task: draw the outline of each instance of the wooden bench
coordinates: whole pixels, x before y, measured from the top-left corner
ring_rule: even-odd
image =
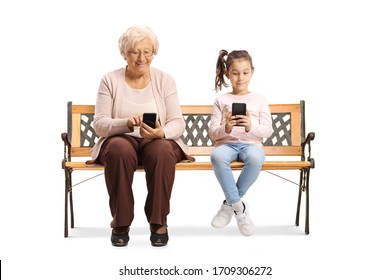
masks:
[[[305,101],[295,104],[271,104],[270,108],[273,120],[274,134],[264,141],[264,149],[267,156],[261,170],[299,170],[298,199],[295,225],[299,226],[300,209],[302,192],[306,192],[306,205],[305,232],[309,235],[309,181],[310,169],[314,168],[314,160],[311,156],[311,143],[315,135],[312,131],[306,135],[305,130]],[[90,150],[99,138],[93,128],[94,105],[77,105],[67,102],[67,121],[68,125],[67,132],[61,134],[64,145],[64,157],[62,161],[62,167],[65,173],[65,215],[64,236],[68,237],[68,211],[70,211],[71,228],[74,228],[74,216],[72,192],[72,172],[78,170],[104,170],[103,165],[85,165],[85,157],[90,157]],[[214,144],[208,135],[208,129],[212,107],[207,105],[185,105],[181,107],[186,126],[182,139],[189,147],[189,154],[196,157],[205,155],[206,161],[197,161],[190,163],[179,163],[175,166],[177,170],[212,170],[212,165],[210,161],[210,156]],[[231,166],[233,170],[241,170],[244,165],[240,162],[233,162]]]

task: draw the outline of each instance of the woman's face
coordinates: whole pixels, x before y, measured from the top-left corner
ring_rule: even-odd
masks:
[[[251,63],[247,60],[241,59],[237,59],[233,61],[233,62],[226,73],[226,75],[230,81],[233,89],[234,94],[246,94],[249,92],[248,89],[249,84],[254,70],[251,67]]]
[[[132,74],[136,75],[140,75],[149,74],[150,66],[154,56],[154,53],[152,41],[148,38],[146,38],[136,44],[134,48],[128,51],[126,55],[126,60],[128,65],[128,69]]]

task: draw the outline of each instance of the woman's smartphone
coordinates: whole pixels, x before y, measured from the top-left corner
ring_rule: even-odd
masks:
[[[246,115],[246,103],[232,103],[232,116],[241,115]],[[238,117],[237,119],[239,119]]]
[[[143,122],[152,128],[155,128],[156,119],[157,115],[156,113],[144,113],[143,116]]]

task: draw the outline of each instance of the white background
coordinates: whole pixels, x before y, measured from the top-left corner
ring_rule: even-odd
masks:
[[[389,93],[390,57],[390,11],[387,1],[332,1],[233,1],[229,0],[197,1],[104,1],[39,1],[16,0],[0,2],[1,139],[0,255],[3,279],[125,279],[131,276],[119,276],[119,269],[124,267],[165,268],[198,268],[209,269],[207,276],[189,277],[169,277],[165,279],[226,279],[210,275],[214,266],[273,266],[273,275],[268,279],[388,279],[389,229],[388,152],[388,106],[384,100]],[[71,230],[69,238],[63,238],[64,175],[61,166],[63,147],[59,133],[66,131],[66,101],[93,105],[100,78],[107,72],[124,66],[124,61],[118,52],[117,41],[124,30],[133,25],[148,25],[159,35],[161,48],[152,65],[175,76],[182,104],[212,104],[215,97],[213,90],[215,64],[219,49],[246,49],[252,54],[256,70],[250,88],[265,95],[270,103],[287,103],[305,100],[307,108],[307,130],[317,133],[311,152],[317,164],[311,175],[311,235],[305,235],[303,214],[300,227],[294,227],[297,187],[264,172],[246,196],[256,228],[256,234],[247,238],[241,236],[233,222],[227,229],[217,230],[210,227],[210,220],[220,206],[222,194],[212,172],[177,172],[169,220],[170,244],[164,248],[152,248],[148,240],[149,234],[142,207],[146,192],[143,173],[137,173],[135,181],[136,213],[128,248],[111,247],[109,225],[110,217],[103,175],[75,188],[76,228]],[[75,183],[92,174],[75,174]],[[253,276],[235,276],[230,279],[258,279]],[[283,173],[287,177],[297,180],[297,174]]]

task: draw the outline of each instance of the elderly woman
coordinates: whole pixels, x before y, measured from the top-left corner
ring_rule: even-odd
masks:
[[[134,217],[134,200],[132,186],[134,173],[140,164],[144,167],[148,192],[144,208],[147,220],[150,226],[150,241],[153,246],[164,246],[168,243],[167,216],[170,211],[170,200],[175,174],[175,165],[182,160],[195,160],[186,154],[187,148],[180,138],[185,128],[185,123],[182,116],[175,81],[170,75],[152,67],[151,64],[158,51],[159,45],[158,39],[152,30],[146,27],[135,26],[126,30],[119,39],[119,51],[127,63],[126,67],[107,73],[101,80],[97,96],[95,111],[94,127],[100,138],[92,151],[92,163],[99,163],[105,165],[105,179],[109,197],[109,205],[113,219],[111,223],[112,230],[111,241],[113,246],[127,246],[129,239],[129,230]],[[156,113],[155,123],[147,124],[143,120],[144,113]]]

